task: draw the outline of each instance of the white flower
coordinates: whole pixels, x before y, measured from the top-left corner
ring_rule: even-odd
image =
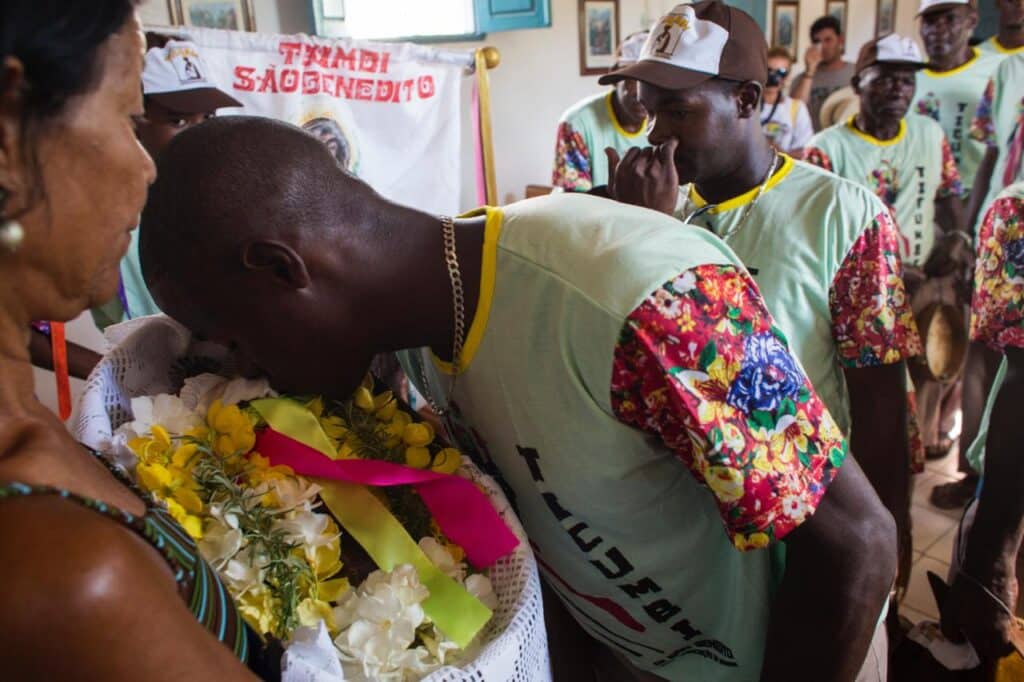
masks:
[[[237,519],[235,519],[235,528],[217,519],[212,517],[207,522],[205,526],[203,536],[198,544],[201,552],[206,561],[216,569],[221,570],[228,561],[238,553],[242,547],[243,541],[242,533],[237,527]],[[233,519],[235,515],[230,515]]]
[[[265,378],[252,379],[240,378],[229,379],[215,374],[205,373],[186,379],[181,394],[182,401],[192,410],[205,414],[213,402],[219,399],[223,405],[233,405],[243,401],[248,401],[274,394]]]
[[[303,477],[293,476],[269,479],[266,483],[266,490],[260,493],[273,491],[276,496],[276,503],[275,508],[281,511],[287,511],[302,506],[309,507],[311,502],[321,490],[320,486]]]
[[[261,585],[263,570],[267,563],[266,558],[261,555],[253,555],[251,546],[243,549],[228,561],[221,574],[226,579],[236,596]]]
[[[404,680],[411,676],[420,677],[437,665],[429,661],[429,652],[423,647],[410,648],[415,640],[417,629],[426,622],[422,604],[430,592],[421,584],[414,568],[404,563],[389,573],[381,571],[373,572],[357,589],[349,591],[335,610],[335,619],[340,631],[335,643],[339,650],[342,661],[351,664],[346,667],[346,676],[357,662],[362,670],[355,669],[369,679],[380,680]]]
[[[680,276],[673,280],[672,287],[675,292],[680,295],[686,294],[693,290],[696,286],[696,279],[695,275],[692,271],[688,270]]]
[[[287,518],[276,521],[273,525],[273,529],[284,531],[290,541],[309,548],[314,548],[326,545],[340,536],[337,532],[328,532],[330,519],[327,514],[317,513],[305,510],[295,510],[289,514]]]
[[[487,576],[482,574],[474,574],[467,577],[464,584],[467,591],[474,596],[486,606],[493,611],[494,611],[499,603],[491,582]]]
[[[460,562],[456,562],[449,552],[434,537],[424,537],[418,543],[421,549],[435,566],[442,572],[449,577],[457,581],[462,581],[465,575],[465,565]]]
[[[183,434],[191,428],[202,424],[204,420],[201,416],[186,406],[176,395],[160,394],[152,397],[144,396],[131,399],[131,407],[134,420],[120,427],[116,433],[125,435],[129,438],[149,435],[152,425],[159,424],[172,434]]]

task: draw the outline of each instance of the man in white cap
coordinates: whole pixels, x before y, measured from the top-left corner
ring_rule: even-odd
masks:
[[[176,134],[213,116],[219,108],[240,107],[241,103],[217,87],[198,48],[194,43],[149,33],[147,37],[148,50],[145,57],[143,75],[144,115],[136,121],[136,134],[141,144],[155,159]],[[121,263],[121,282],[118,297],[91,312],[99,329],[125,320],[161,312],[146,289],[139,263],[138,250],[139,230],[133,230],[130,247]]]
[[[562,115],[558,126],[552,184],[567,191],[589,191],[594,187],[607,184],[608,173],[605,150],[609,147],[621,152],[642,143],[646,125],[646,112],[638,102],[636,82],[627,80],[619,82],[614,89],[588,97],[575,104]],[[618,48],[616,61],[612,69],[635,62],[647,37],[647,31],[640,31],[627,37]]]
[[[766,46],[758,25],[746,14],[717,1],[679,5],[655,26],[672,25],[673,37],[664,50],[650,40],[637,63],[602,78],[605,83],[626,77],[640,80],[640,98],[654,120],[648,138],[658,149],[630,150],[620,162],[615,154],[610,163],[615,170],[609,192],[614,198],[678,215],[721,236],[747,266],[814,385],[851,439],[851,449],[899,526],[904,556],[909,556],[909,454],[905,359],[920,353],[920,342],[903,285],[899,234],[887,207],[868,189],[777,152],[766,141],[758,117],[766,70]],[[678,185],[686,182],[684,204],[677,213]]]
[[[926,291],[963,291],[972,254],[972,238],[962,229],[965,221],[960,178],[942,127],[931,118],[908,112],[915,89],[915,72],[925,67],[919,49],[911,39],[891,34],[865,44],[859,55],[853,85],[860,101],[859,114],[816,135],[809,144],[808,161],[871,189],[891,210],[902,233],[901,255],[905,266],[904,278],[912,302],[927,280],[934,280]],[[943,406],[958,405],[959,382],[937,382],[920,363],[911,363],[924,452],[935,448],[944,431],[940,428]],[[922,470],[924,461],[917,461],[914,470]],[[924,302],[914,304],[915,311],[924,306]],[[936,238],[936,222],[941,236]]]
[[[1024,0],[988,0],[997,6],[999,19],[998,32],[994,35],[977,46],[982,53],[994,54],[1004,56],[1024,54]]]

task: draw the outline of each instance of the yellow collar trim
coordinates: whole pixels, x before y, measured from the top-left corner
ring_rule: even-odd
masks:
[[[930,69],[925,69],[923,73],[935,78],[942,78],[956,75],[970,68],[980,58],[981,54],[979,50],[976,48],[971,48],[973,55],[969,60],[960,66],[948,71],[937,71]]]
[[[999,41],[998,36],[993,36],[991,39],[991,43],[999,53],[1010,55],[1024,53],[1024,46],[1013,48],[1006,47]]]
[[[906,119],[901,119],[898,132],[893,138],[886,140],[881,140],[857,128],[855,123],[856,115],[852,115],[847,122],[847,126],[853,134],[872,145],[880,147],[886,147],[894,145],[900,142],[905,137],[907,130]]]
[[[758,187],[754,187],[747,192],[719,203],[708,211],[715,214],[734,209],[745,205],[752,201],[758,192]],[[779,153],[783,160],[782,165],[765,186],[764,193],[766,193],[781,182],[792,170],[794,166],[794,161],[789,155]],[[695,184],[691,184],[689,196],[690,201],[698,208],[702,208],[708,205],[707,200],[702,197],[698,191]]]
[[[483,207],[458,216],[463,219],[486,215],[482,260],[479,298],[472,322],[469,328],[463,348],[460,366],[460,375],[467,370],[480,346],[486,329],[493,300],[496,272],[497,249],[504,218],[500,208],[490,207]],[[432,358],[436,366],[443,372],[450,375],[454,371],[452,363],[443,361],[432,353]]]
[[[615,91],[610,89],[605,99],[605,104],[609,117],[616,132],[624,137],[631,139],[641,136],[645,133],[647,126],[647,119],[645,118],[636,132],[632,133],[624,129],[616,115],[612,101]],[[603,150],[597,150],[600,152],[603,154]]]

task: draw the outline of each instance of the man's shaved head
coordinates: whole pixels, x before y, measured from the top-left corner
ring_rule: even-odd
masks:
[[[340,220],[350,224],[361,222],[364,202],[373,192],[368,186],[340,170],[333,156],[317,138],[293,126],[264,117],[231,116],[213,119],[180,134],[162,154],[158,164],[158,180],[152,187],[141,219],[140,258],[147,282],[153,285],[184,264],[226,267],[225,259],[241,245],[255,239],[273,239],[297,245],[308,239],[324,239]]]
[[[332,385],[352,389],[365,372],[372,354],[366,306],[374,303],[366,290],[368,253],[387,253],[391,227],[402,223],[401,209],[383,199],[364,183],[342,169],[322,142],[299,128],[267,118],[232,116],[212,119],[179,134],[158,159],[158,178],[151,188],[140,226],[140,258],[146,282],[160,308],[196,333],[238,349],[251,362],[270,376],[280,391],[327,392]],[[304,357],[295,357],[296,333],[314,337],[303,343]]]

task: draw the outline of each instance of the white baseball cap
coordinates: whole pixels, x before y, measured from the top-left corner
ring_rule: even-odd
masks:
[[[916,43],[911,39],[891,32],[881,38],[869,41],[861,48],[855,67],[855,73],[859,74],[865,69],[876,64],[888,64],[906,66],[917,69],[925,68],[926,64]]]
[[[929,12],[941,10],[961,6],[965,6],[975,8],[976,4],[974,0],[921,0],[919,10],[916,16],[920,16]]]
[[[644,45],[649,35],[649,31],[643,30],[634,33],[628,36],[618,47],[615,62],[618,65],[625,65],[634,63],[639,60]]]
[[[143,71],[143,94],[177,113],[200,113],[211,112],[224,107],[241,107],[242,103],[219,89],[208,77],[209,71],[195,44],[187,41],[170,40],[162,47],[154,47],[146,52]]]
[[[632,78],[661,88],[673,90],[693,87],[713,78],[764,83],[767,77],[767,46],[764,35],[757,23],[746,13],[719,0],[680,3],[653,25],[637,62],[606,74],[597,81],[604,86],[626,78]]]

